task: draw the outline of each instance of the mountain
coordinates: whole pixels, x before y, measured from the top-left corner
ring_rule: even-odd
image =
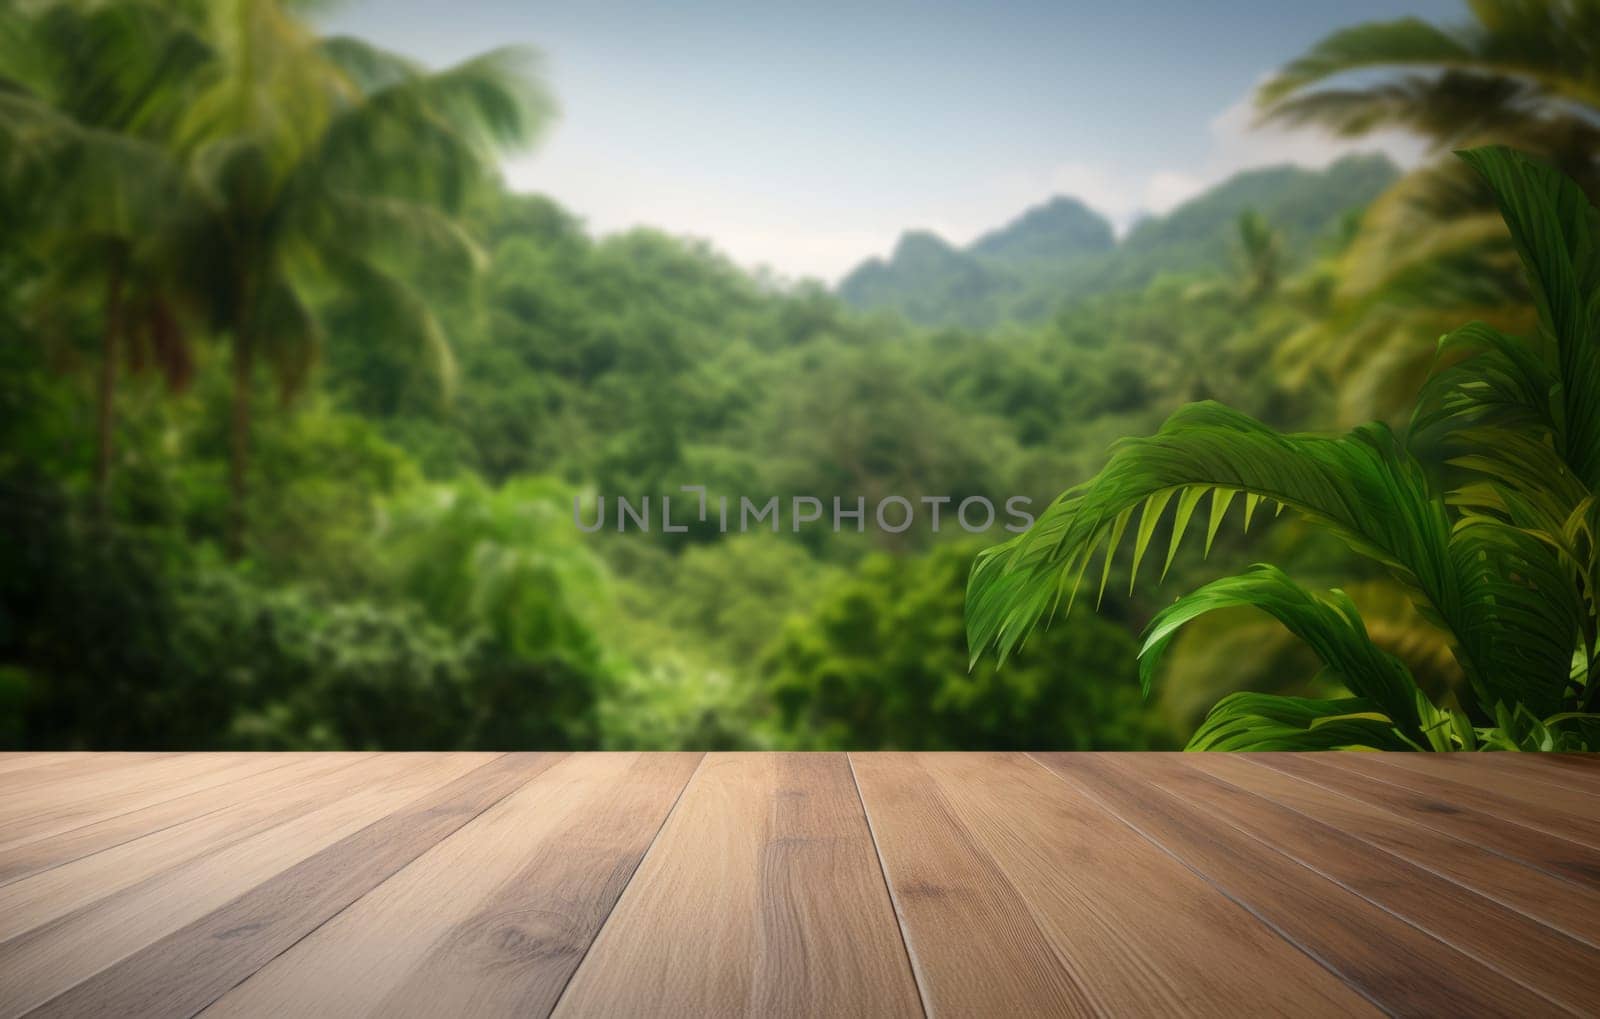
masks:
[[[1292,263],[1302,262],[1336,231],[1347,214],[1368,204],[1396,180],[1400,171],[1385,155],[1346,156],[1320,172],[1290,165],[1241,172],[1161,217],[1146,218],[1131,230],[1094,285],[1102,291],[1140,287],[1161,273],[1190,273],[1229,262],[1234,257],[1239,215],[1253,209],[1282,235]]]
[[[1116,244],[1110,222],[1074,198],[1059,196],[1029,210],[1002,228],[979,237],[967,249],[970,253],[1006,262],[1021,263],[1055,260],[1086,254],[1099,254],[1110,251]]]
[[[1035,320],[1049,316],[1065,300],[1096,294],[1140,289],[1161,274],[1206,275],[1235,261],[1238,216],[1247,210],[1257,211],[1280,234],[1291,268],[1307,261],[1336,234],[1346,215],[1367,205],[1399,177],[1399,169],[1383,155],[1359,155],[1343,158],[1321,171],[1287,165],[1241,172],[1161,217],[1143,217],[1118,244],[1107,221],[1073,197],[1057,196],[960,248],[927,231],[906,232],[888,259],[869,259],[841,280],[836,291],[845,302],[860,308],[893,310],[920,324],[983,328],[1008,318]]]
[[[861,265],[840,283],[837,291],[845,302],[860,308],[891,308],[920,324],[951,324],[978,328],[998,319],[1001,298],[1016,286],[1002,269],[952,245],[929,231],[913,231],[903,234],[888,260],[874,258]]]

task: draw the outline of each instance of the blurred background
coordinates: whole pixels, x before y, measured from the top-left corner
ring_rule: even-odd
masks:
[[[1161,748],[1178,746],[1217,697],[1232,690],[1314,693],[1315,661],[1264,616],[1219,613],[1184,631],[1149,701],[1137,686],[1138,633],[1156,609],[1207,579],[1270,558],[1310,586],[1345,586],[1381,644],[1403,655],[1426,687],[1457,680],[1445,643],[1372,568],[1286,518],[1220,537],[1208,557],[1181,552],[1163,583],[1126,598],[1114,572],[1101,607],[1059,619],[1002,669],[968,665],[962,597],[973,554],[1004,534],[886,532],[584,533],[573,522],[573,498],[676,495],[684,483],[736,497],[1031,496],[1036,507],[1095,472],[1118,437],[1150,433],[1181,404],[1217,398],[1283,429],[1326,430],[1405,412],[1443,330],[1472,318],[1523,331],[1533,312],[1491,200],[1449,150],[1499,141],[1545,157],[1600,197],[1600,4],[1593,0],[1182,4],[826,4],[762,11],[735,4],[224,0],[12,0],[0,10],[0,745],[15,748]]]

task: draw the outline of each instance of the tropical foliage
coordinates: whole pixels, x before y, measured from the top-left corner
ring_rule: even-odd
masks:
[[[39,261],[68,275],[37,299],[53,307],[63,286],[91,277],[103,289],[97,484],[103,495],[109,473],[111,392],[122,347],[135,356],[147,345],[176,382],[188,373],[187,337],[196,330],[227,340],[232,366],[230,443],[231,549],[242,554],[257,365],[268,368],[286,397],[302,388],[318,351],[328,306],[355,303],[413,358],[432,361],[441,380],[449,375],[449,350],[437,317],[418,286],[432,282],[436,295],[460,287],[479,257],[473,243],[452,219],[489,170],[497,147],[526,141],[543,118],[544,102],[511,51],[488,54],[435,73],[352,38],[320,38],[278,0],[229,0],[217,3],[154,5],[111,3],[25,5],[4,20],[7,150],[18,204],[47,211],[36,233]]]
[[[539,136],[554,109],[530,53],[494,52],[439,69],[318,29],[325,7],[293,0],[17,0],[0,6],[0,678],[0,742],[9,747],[1168,747],[1218,699],[1245,689],[1313,703],[1363,696],[1254,603],[1268,591],[1314,648],[1373,645],[1340,666],[1377,674],[1386,712],[1401,660],[1419,689],[1416,729],[1436,736],[1434,705],[1489,741],[1497,702],[1513,706],[1505,738],[1534,743],[1522,703],[1562,746],[1585,730],[1557,716],[1589,682],[1581,668],[1561,691],[1545,685],[1558,612],[1539,602],[1539,625],[1491,639],[1508,606],[1495,571],[1520,555],[1569,579],[1592,567],[1592,478],[1575,483],[1587,406],[1527,410],[1571,375],[1551,335],[1523,346],[1469,329],[1450,342],[1410,431],[1363,430],[1339,440],[1297,435],[1353,403],[1363,377],[1328,367],[1344,322],[1469,304],[1423,305],[1399,288],[1368,309],[1347,300],[1373,261],[1355,255],[1400,174],[1383,156],[1353,154],[1325,168],[1251,168],[1117,238],[1103,217],[1062,195],[963,247],[913,233],[903,254],[834,288],[745,271],[704,243],[643,228],[600,237],[549,197],[510,192],[495,175],[500,155]],[[1264,557],[1319,595],[1304,597],[1263,572],[1175,613],[1121,558],[1089,567],[1101,611],[1065,619],[1002,667],[968,664],[963,609],[968,563],[986,538],[944,528],[727,532],[695,519],[685,533],[581,532],[572,500],[673,495],[686,483],[757,498],[1031,498],[1038,513],[1067,478],[1095,475],[1116,437],[1151,434],[1182,405],[1199,402],[1176,422],[1215,438],[1218,465],[1242,442],[1346,513],[1337,526],[1388,541],[1375,560],[1352,555],[1316,514],[1281,513],[1249,496],[1170,495],[1167,515],[1252,514],[1251,533],[1218,526],[1207,559],[1171,556],[1169,582],[1189,591]],[[1495,254],[1451,275],[1487,327],[1532,332],[1535,306],[1498,216]],[[1407,234],[1440,243],[1482,226],[1487,190]],[[1138,696],[1138,636],[1163,612],[1162,671],[1154,704]],[[1200,462],[1166,432],[1129,449],[1167,450],[1180,477]],[[1418,532],[1374,507],[1409,493],[1428,526]],[[1451,651],[1433,596],[1478,643]],[[1584,582],[1576,625],[1592,655],[1593,582]],[[1153,517],[1142,543],[1166,550],[1171,526]],[[1375,714],[1348,721],[1365,736],[1385,728]],[[1439,549],[1482,550],[1450,566]],[[1141,481],[1118,455],[1130,499]]]
[[[1239,693],[1219,701],[1189,744],[1194,749],[1579,749],[1600,746],[1600,713],[1596,713],[1596,486],[1600,481],[1600,215],[1574,183],[1541,163],[1501,147],[1461,154],[1492,188],[1526,269],[1540,318],[1536,335],[1516,339],[1475,322],[1444,337],[1438,351],[1446,363],[1421,394],[1408,435],[1375,423],[1338,437],[1282,434],[1218,403],[1196,404],[1176,413],[1154,437],[1127,441],[1096,478],[1063,494],[1029,532],[978,559],[969,584],[968,623],[974,657],[993,648],[1004,661],[1063,597],[1069,611],[1098,553],[1098,591],[1103,593],[1115,553],[1132,527],[1131,579],[1165,527],[1164,571],[1170,566],[1203,500],[1207,551],[1233,505],[1240,504],[1245,528],[1263,506],[1296,512],[1378,564],[1407,589],[1426,618],[1446,630],[1466,681],[1436,703],[1425,695],[1404,663],[1374,644],[1354,603],[1342,591],[1313,592],[1269,564],[1205,585],[1156,614],[1141,648],[1141,680],[1146,690],[1174,634],[1192,619],[1217,609],[1248,604],[1269,614],[1311,648],[1344,697],[1315,698]]]
[[[1600,200],[1600,85],[1594,69],[1600,46],[1600,9],[1590,2],[1525,2],[1521,0],[1472,0],[1469,21],[1442,27],[1414,18],[1360,25],[1332,33],[1263,84],[1257,96],[1263,119],[1290,125],[1319,127],[1349,138],[1398,131],[1423,139],[1432,158],[1408,174],[1371,205],[1342,260],[1334,308],[1281,352],[1285,368],[1326,372],[1341,383],[1340,416],[1349,422],[1374,415],[1397,420],[1428,371],[1434,339],[1460,321],[1479,319],[1507,332],[1528,332],[1534,328],[1534,309],[1491,193],[1450,151],[1499,143],[1539,156],[1572,179],[1593,200]]]
[[[809,750],[861,742],[874,746],[940,749],[1022,749],[1045,746],[1067,749],[1145,749],[1166,744],[1167,732],[1139,709],[1133,683],[1135,643],[1127,631],[1104,618],[1078,616],[1044,634],[1038,653],[1003,670],[984,662],[967,671],[960,585],[973,556],[970,544],[954,544],[910,561],[877,554],[862,562],[853,580],[837,588],[807,619],[796,621],[773,647],[765,664],[765,688],[774,702],[785,744]]]

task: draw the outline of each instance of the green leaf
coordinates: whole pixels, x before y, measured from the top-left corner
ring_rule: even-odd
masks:
[[[1280,434],[1248,417],[1215,403],[1197,403],[1177,412],[1154,437],[1126,440],[1097,478],[1064,494],[1042,513],[1030,531],[979,556],[969,582],[968,629],[975,655],[993,647],[1004,660],[1050,608],[1067,566],[1084,550],[1105,543],[1119,514],[1155,499],[1165,500],[1180,489],[1223,490],[1274,499],[1338,535],[1357,551],[1382,563],[1442,616],[1455,604],[1454,582],[1448,571],[1449,520],[1443,501],[1432,492],[1419,465],[1384,426],[1368,426],[1343,437]],[[1153,533],[1156,516],[1147,504],[1135,556]]]
[[[1114,523],[1106,546],[1106,550],[1103,560],[1101,578],[1096,602],[1097,608],[1101,604],[1111,569],[1115,552],[1125,531],[1132,512],[1131,507],[1118,515]]]
[[[1235,490],[1218,488],[1213,490],[1211,507],[1205,542],[1204,555],[1208,557],[1216,535],[1235,494]]]
[[[1179,629],[1199,616],[1218,609],[1243,606],[1253,607],[1268,613],[1309,646],[1337,681],[1388,717],[1409,739],[1423,740],[1417,708],[1418,689],[1408,669],[1398,659],[1374,645],[1354,604],[1339,591],[1318,596],[1297,585],[1277,567],[1259,564],[1243,574],[1211,582],[1158,613],[1147,628],[1140,654],[1140,679],[1147,695],[1162,656]]]
[[[1554,340],[1562,402],[1563,450],[1577,475],[1592,492],[1600,483],[1600,344],[1595,336],[1600,327],[1600,215],[1576,184],[1546,164],[1504,147],[1485,147],[1457,153],[1489,183],[1528,275],[1543,330]]]
[[[1199,487],[1192,487],[1184,490],[1179,497],[1174,519],[1169,546],[1161,576],[1165,579],[1198,502],[1207,490]]]
[[[1452,66],[1467,60],[1472,55],[1457,39],[1431,24],[1415,17],[1391,21],[1363,24],[1337,31],[1322,39],[1310,52],[1289,64],[1260,89],[1260,101],[1270,109],[1290,95],[1328,77],[1362,69],[1397,64]]]
[[[1191,751],[1292,751],[1362,749],[1381,750],[1407,750],[1415,748],[1399,735],[1393,724],[1374,711],[1373,705],[1357,697],[1324,700],[1244,692],[1230,695],[1217,702],[1185,748]]]
[[[1168,488],[1154,492],[1146,499],[1135,541],[1130,575],[1129,594],[1133,592],[1142,559],[1163,511],[1177,489]],[[1108,547],[1107,556],[1112,552]]]

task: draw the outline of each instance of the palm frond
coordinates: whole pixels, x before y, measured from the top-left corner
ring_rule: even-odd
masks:
[[[1423,739],[1416,707],[1420,691],[1405,664],[1374,645],[1354,604],[1344,593],[1336,590],[1323,595],[1314,594],[1295,583],[1279,568],[1263,563],[1239,575],[1218,579],[1183,597],[1157,614],[1147,628],[1140,654],[1140,676],[1146,695],[1164,652],[1179,629],[1199,616],[1221,609],[1247,605],[1268,613],[1310,648],[1329,672],[1330,676],[1352,692],[1372,710],[1382,711],[1405,736],[1417,742]]]
[[[1578,188],[1600,198],[1600,60],[1600,17],[1593,4],[1474,0],[1466,23],[1438,27],[1416,19],[1362,25],[1335,33],[1289,64],[1258,91],[1260,118],[1354,137],[1395,129],[1423,139],[1436,150],[1503,144],[1539,155],[1576,180]],[[1352,406],[1345,420],[1392,419],[1407,401],[1434,340],[1449,328],[1474,317],[1515,333],[1532,327],[1534,316],[1514,313],[1529,304],[1488,187],[1459,160],[1442,160],[1411,171],[1369,208],[1345,257],[1335,316],[1305,334],[1284,359],[1303,374],[1322,370],[1342,385],[1341,401]]]
[[[1441,337],[1434,360],[1448,367],[1433,372],[1419,394],[1410,429],[1414,436],[1484,427],[1556,435],[1561,427],[1562,408],[1559,377],[1534,345],[1509,336],[1481,322],[1472,322]]]
[[[1192,751],[1285,751],[1362,749],[1377,750],[1409,750],[1418,748],[1400,737],[1392,721],[1382,715],[1371,703],[1359,698],[1319,699],[1241,692],[1226,696],[1215,705],[1184,749]]]
[[[491,171],[495,152],[533,141],[553,112],[553,104],[537,78],[532,54],[516,49],[496,50],[439,72],[429,72],[370,47],[358,48],[348,42],[332,50],[344,63],[357,66],[356,81],[378,85],[342,106],[331,119],[321,142],[301,172],[334,187],[347,180],[392,195],[435,202],[449,209],[458,208],[468,187]]]
[[[974,659],[992,647],[1004,660],[1064,597],[1069,608],[1088,563],[1096,554],[1115,555],[1116,520],[1144,506],[1143,522],[1132,552],[1137,562],[1153,537],[1156,518],[1175,493],[1192,489],[1212,493],[1213,508],[1241,494],[1246,525],[1261,499],[1280,504],[1333,531],[1358,552],[1379,562],[1421,597],[1436,618],[1446,616],[1456,599],[1447,563],[1450,525],[1442,500],[1432,492],[1421,468],[1386,427],[1368,426],[1341,437],[1282,435],[1241,413],[1211,402],[1180,409],[1153,437],[1125,441],[1096,479],[1065,493],[1042,514],[1030,531],[980,556],[969,581],[968,624]],[[1221,514],[1211,513],[1208,534],[1220,527]]]
[[[1356,236],[1331,266],[1336,282],[1329,305],[1313,322],[1297,331],[1273,356],[1291,385],[1318,374],[1337,382],[1342,421],[1352,423],[1378,418],[1396,420],[1396,408],[1409,407],[1418,387],[1437,363],[1435,345],[1439,336],[1474,318],[1503,331],[1521,332],[1533,329],[1536,322],[1518,260],[1503,221],[1493,210],[1487,187],[1466,165],[1455,159],[1425,166],[1406,175],[1364,210]]]
[[[1540,716],[1560,709],[1573,654],[1585,618],[1578,594],[1557,550],[1521,528],[1483,517],[1468,517],[1458,525],[1450,546],[1451,568],[1458,582],[1457,604],[1449,620],[1470,679],[1487,707],[1521,703]]]
[[[1600,488],[1600,301],[1600,213],[1573,182],[1543,163],[1499,146],[1466,151],[1459,155],[1489,182],[1528,275],[1543,331],[1554,345],[1562,403],[1559,436],[1563,453],[1574,473],[1590,491]]]
[[[1293,94],[1334,76],[1371,68],[1398,65],[1441,67],[1468,65],[1475,59],[1472,51],[1455,36],[1421,19],[1406,18],[1392,21],[1363,24],[1335,32],[1324,38],[1307,53],[1284,67],[1258,91],[1259,101],[1267,109]]]
[[[1592,436],[1600,378],[1594,367],[1600,220],[1575,187],[1541,165],[1496,148],[1467,155],[1493,188],[1531,278],[1550,356],[1479,324],[1447,336],[1440,350],[1466,359],[1440,373],[1425,391],[1412,425],[1420,435],[1443,434],[1450,468],[1470,478],[1457,489],[1441,490],[1409,448],[1383,425],[1365,425],[1343,436],[1282,435],[1238,412],[1209,403],[1179,410],[1153,437],[1124,441],[1099,476],[1061,495],[1026,533],[978,557],[969,580],[967,623],[974,658],[992,648],[1003,661],[1064,600],[1068,611],[1094,555],[1102,555],[1101,584],[1135,511],[1140,513],[1132,544],[1132,580],[1173,504],[1166,561],[1169,565],[1204,494],[1211,493],[1207,548],[1235,495],[1243,495],[1245,527],[1262,500],[1289,508],[1387,569],[1410,593],[1423,616],[1449,632],[1467,684],[1455,694],[1471,717],[1498,721],[1502,739],[1517,718],[1545,718],[1572,702],[1575,653],[1581,660],[1585,701],[1594,648],[1592,523],[1575,509],[1592,505],[1589,473],[1600,454],[1600,436]],[[1156,659],[1176,628],[1212,608],[1249,604],[1269,612],[1315,651],[1335,677],[1379,711],[1403,740],[1445,748],[1475,743],[1471,724],[1426,701],[1405,667],[1376,649],[1348,598],[1314,598],[1269,568],[1210,584],[1156,616],[1141,677],[1147,689]],[[1272,739],[1290,739],[1275,719]]]
[[[1600,23],[1589,4],[1544,4],[1505,0],[1480,0],[1472,4],[1475,22],[1446,29],[1415,18],[1363,24],[1332,33],[1274,75],[1258,93],[1264,115],[1271,118],[1282,104],[1329,80],[1374,69],[1401,68],[1425,74],[1515,83],[1567,101],[1592,106],[1600,104],[1600,82],[1593,70],[1593,41],[1600,32]]]

